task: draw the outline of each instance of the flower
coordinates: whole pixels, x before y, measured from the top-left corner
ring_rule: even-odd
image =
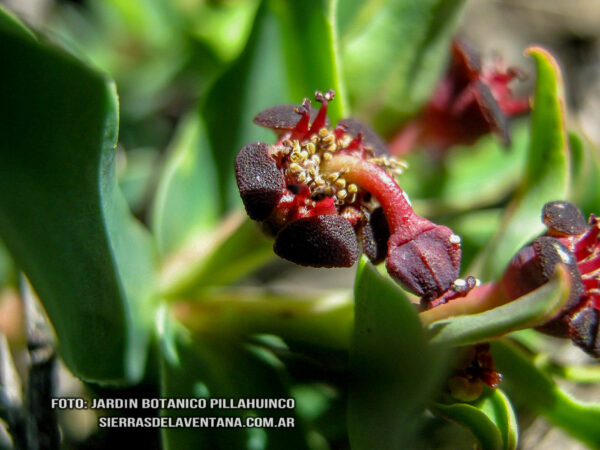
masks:
[[[492,389],[496,389],[502,380],[502,375],[494,369],[494,365],[493,358],[490,352],[490,347],[489,343],[476,344],[478,345],[468,346],[463,348],[461,357],[456,361],[451,375],[447,382],[447,389],[452,397],[460,401],[467,402],[473,401],[480,397],[483,391],[484,384]]]
[[[438,84],[434,94],[420,115],[414,120],[406,124],[392,139],[390,145],[391,154],[404,155],[417,146],[424,146],[438,153],[454,145],[471,144],[484,135],[491,133],[497,134],[505,145],[509,145],[510,139],[507,117],[513,116],[529,111],[528,98],[515,98],[508,85],[515,78],[521,78],[521,72],[514,68],[504,68],[498,61],[493,68],[482,68],[479,56],[462,41],[454,41],[452,47],[451,63],[447,73]]]
[[[446,297],[460,295],[471,287],[472,283],[458,282],[461,256],[460,238],[447,227],[435,224],[415,214],[407,197],[392,175],[403,168],[403,163],[387,156],[387,147],[380,137],[367,126],[354,119],[343,119],[331,130],[326,117],[328,104],[334,97],[333,90],[325,93],[316,92],[315,97],[321,104],[320,111],[313,113],[309,99],[305,99],[300,107],[281,105],[267,109],[256,116],[255,123],[273,129],[279,137],[274,145],[258,142],[243,146],[236,159],[236,177],[241,197],[250,218],[260,222],[267,233],[275,237],[274,250],[280,257],[302,265],[318,267],[348,267],[354,264],[360,253],[359,245],[374,264],[386,260],[386,267],[391,276],[410,291],[420,296],[425,303],[445,293]]]
[[[560,337],[569,337],[577,345],[592,356],[600,357],[600,336],[599,332],[600,314],[600,222],[596,216],[592,214],[587,222],[579,209],[569,202],[558,201],[545,204],[541,218],[547,228],[545,235],[538,238],[518,252],[508,265],[501,281],[501,285],[505,295],[511,299],[517,298],[537,288],[549,280],[554,272],[556,264],[563,263],[568,269],[571,281],[571,290],[569,298],[560,312],[551,320],[538,329],[543,332]]]

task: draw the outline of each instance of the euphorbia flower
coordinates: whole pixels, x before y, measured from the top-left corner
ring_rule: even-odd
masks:
[[[518,69],[502,67],[498,61],[492,69],[482,67],[479,56],[475,53],[463,42],[455,41],[452,47],[452,54],[450,66],[446,74],[438,84],[433,96],[420,115],[414,120],[406,124],[391,141],[390,148],[392,154],[402,155],[419,146],[426,147],[438,153],[454,145],[471,144],[484,135],[491,133],[497,134],[505,145],[510,144],[510,139],[507,118],[526,112],[529,108],[528,98],[514,98],[508,84],[516,77],[521,77]]]
[[[587,223],[579,209],[571,203],[559,201],[546,204],[543,209],[542,220],[548,229],[544,236],[538,238],[531,244],[523,248],[511,261],[501,281],[502,288],[506,296],[511,299],[519,297],[547,282],[553,274],[556,264],[561,263],[568,267],[571,280],[571,292],[568,300],[560,312],[551,320],[538,330],[557,336],[571,338],[574,343],[593,356],[600,357],[600,335],[599,331],[600,315],[600,222],[596,216],[592,214]]]
[[[472,287],[472,283],[457,282],[461,261],[460,238],[447,227],[435,224],[419,216],[412,210],[409,200],[392,175],[394,171],[402,169],[402,163],[388,157],[385,143],[367,126],[353,119],[344,119],[333,129],[329,128],[326,118],[328,103],[335,96],[332,90],[324,94],[317,92],[315,96],[321,107],[317,114],[313,114],[308,98],[298,107],[283,105],[264,110],[254,119],[257,124],[273,129],[279,137],[275,144],[253,143],[243,147],[236,158],[236,176],[241,196],[249,217],[262,223],[265,230],[275,237],[274,251],[281,257],[301,265],[320,267],[347,267],[353,265],[359,255],[359,240],[365,254],[376,264],[387,258],[386,267],[391,276],[426,302],[441,295],[456,296]]]
[[[447,382],[447,388],[451,396],[456,399],[465,402],[473,401],[480,397],[483,391],[484,384],[493,389],[497,388],[502,380],[502,375],[494,369],[494,365],[489,343],[483,343],[463,348],[463,353],[454,366],[452,373]]]

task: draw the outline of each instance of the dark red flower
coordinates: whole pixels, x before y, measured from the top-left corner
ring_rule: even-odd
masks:
[[[453,295],[467,288],[461,283],[455,284],[459,274],[461,254],[459,237],[446,227],[435,224],[415,214],[406,195],[391,174],[403,167],[401,163],[387,156],[387,148],[379,136],[367,126],[353,119],[344,119],[333,129],[329,128],[326,115],[328,103],[335,96],[332,90],[324,94],[317,92],[315,96],[321,107],[315,115],[307,98],[299,107],[283,105],[267,109],[254,118],[257,124],[273,129],[279,135],[276,144],[253,143],[242,148],[236,159],[236,176],[242,199],[249,216],[262,223],[264,229],[275,238],[274,251],[281,257],[302,265],[321,267],[345,267],[353,265],[362,250],[376,264],[387,258],[386,266],[390,275],[412,292],[429,301],[448,291]]]
[[[473,401],[480,397],[483,391],[484,384],[495,390],[502,380],[502,375],[494,369],[494,365],[489,343],[482,343],[462,349],[463,353],[459,359],[455,364],[451,376],[448,380],[447,387],[451,396],[461,401],[468,402]]]
[[[544,236],[538,238],[531,244],[523,248],[511,261],[501,281],[502,287],[506,296],[512,299],[520,297],[545,283],[552,277],[556,264],[561,263],[568,268],[571,280],[571,290],[569,298],[560,313],[538,330],[560,337],[569,337],[589,354],[597,357],[600,356],[600,335],[599,330],[600,316],[600,221],[593,213],[587,222],[578,208],[569,202],[558,201],[546,204],[543,209],[542,220],[548,229]]]
[[[528,98],[514,98],[508,85],[516,77],[520,77],[520,72],[513,68],[503,68],[498,61],[493,69],[482,68],[480,57],[463,42],[455,41],[452,47],[452,54],[450,66],[446,74],[438,84],[433,96],[420,115],[414,120],[406,124],[391,141],[390,148],[392,154],[402,155],[419,146],[426,147],[438,153],[454,145],[473,143],[482,136],[491,133],[496,134],[506,146],[510,143],[510,138],[507,117],[513,116],[526,112],[529,108]]]

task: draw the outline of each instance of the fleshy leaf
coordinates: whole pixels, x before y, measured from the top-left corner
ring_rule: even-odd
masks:
[[[17,265],[24,270],[42,301],[58,336],[61,355],[74,374],[87,380],[119,382],[136,380],[141,376],[145,364],[152,304],[154,251],[148,234],[131,216],[117,185],[114,161],[118,122],[118,107],[115,87],[101,75],[67,54],[29,37],[6,33],[1,30],[0,58],[7,67],[0,72],[3,99],[0,108],[0,150],[3,160],[0,170],[0,234]]]
[[[315,90],[325,91],[332,88],[336,93],[335,101],[330,103],[328,113],[329,117],[334,124],[347,113],[347,102],[340,72],[340,59],[337,47],[337,37],[336,16],[338,0],[314,0],[307,4],[305,0],[273,0],[274,9],[278,14],[283,26],[283,40],[292,96],[298,99],[305,97],[310,97]]]
[[[550,423],[563,429],[592,448],[597,448],[600,444],[600,404],[586,403],[573,398],[562,390],[553,380],[534,365],[532,357],[512,343],[504,341],[497,341],[491,344],[496,369],[504,375],[503,385],[508,390],[511,397],[521,402],[529,408],[545,417]]]
[[[460,0],[423,0],[418,2],[404,0],[367,1],[345,0],[339,2],[340,42],[344,70],[353,109],[362,112],[368,123],[375,123],[381,131],[391,131],[404,119],[415,112],[429,97],[450,53],[450,43],[459,12],[464,2]]]
[[[479,442],[483,450],[499,450],[504,448],[502,436],[500,430],[488,416],[480,409],[472,405],[464,403],[446,404],[436,404],[433,410],[436,414],[450,421],[469,429]]]
[[[569,200],[576,204],[582,211],[586,217],[590,214],[600,212],[600,150],[584,138],[571,131],[568,135],[571,159],[571,183],[569,193]]]
[[[323,292],[306,290],[301,293],[291,293],[279,292],[265,293],[253,289],[231,288],[194,295],[193,300],[175,302],[172,307],[175,318],[193,333],[219,332],[224,334],[245,336],[259,334],[266,334],[278,336],[288,342],[299,342],[317,347],[346,351],[350,344],[350,338],[353,321],[353,305],[348,292]]]
[[[274,257],[272,242],[264,236],[257,225],[245,217],[244,213],[235,213],[223,220],[219,226],[211,232],[198,237],[180,250],[171,255],[163,264],[160,280],[160,287],[162,294],[168,297],[176,297],[200,289],[212,286],[222,286],[234,281]]]
[[[456,315],[430,323],[427,327],[432,334],[430,343],[450,346],[457,346],[483,342],[516,330],[537,326],[546,322],[559,311],[563,304],[568,300],[569,294],[568,272],[561,268],[555,274],[552,280],[527,295],[498,307],[474,314]],[[463,299],[458,299],[432,309],[422,314],[423,317],[431,317],[435,314],[452,314],[451,312],[443,313],[444,310],[451,311],[453,307],[466,308],[459,303],[469,302],[470,297]]]
[[[498,232],[482,254],[480,275],[485,280],[496,279],[502,272],[514,254],[526,243],[545,229],[540,219],[543,205],[550,201],[561,200],[565,198],[569,181],[569,151],[566,138],[563,86],[561,73],[557,63],[550,53],[540,47],[531,47],[526,52],[534,58],[537,71],[535,97],[531,117],[531,138],[525,175],[506,211],[503,222]]]
[[[518,426],[513,408],[505,394],[500,389],[494,389],[473,404],[462,403],[448,404],[436,404],[433,409],[438,414],[469,429],[480,442],[482,449],[496,449],[513,450],[517,448],[518,434]]]
[[[161,396],[176,398],[206,398],[208,406],[204,409],[162,410],[161,415],[172,417],[240,417],[243,423],[248,416],[272,417],[276,425],[282,420],[294,419],[294,427],[234,428],[203,427],[199,428],[163,428],[162,433],[164,449],[201,448],[221,449],[244,448],[280,448],[304,450],[308,448],[303,427],[293,409],[232,409],[215,407],[210,408],[210,399],[236,400],[241,399],[287,399],[291,397],[286,381],[286,374],[282,365],[271,353],[257,347],[215,336],[204,336],[201,341],[192,344],[180,342],[178,347],[179,363],[162,360]]]
[[[445,372],[446,352],[434,353],[428,345],[414,305],[408,301],[402,290],[388,279],[382,278],[364,256],[357,272],[355,287],[355,326],[351,354],[351,363],[353,378],[349,396],[348,427],[352,449],[391,448],[410,448],[410,442],[414,437],[419,416],[440,384]]]
[[[247,46],[231,68],[217,81],[208,95],[201,112],[206,127],[208,140],[216,164],[222,212],[241,203],[233,169],[236,155],[243,146],[255,141],[272,142],[274,137],[272,131],[259,127],[253,123],[253,118],[261,111],[274,105],[294,102],[290,95],[283,54],[281,26],[265,0],[259,8]]]
[[[189,239],[209,230],[217,222],[219,205],[215,165],[203,125],[197,114],[190,114],[182,119],[172,143],[160,179],[152,211],[152,222],[159,252],[165,256],[176,250]]]

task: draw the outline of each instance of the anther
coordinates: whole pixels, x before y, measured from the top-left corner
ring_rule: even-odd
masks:
[[[324,152],[322,156],[323,160],[325,161],[329,161],[331,160],[333,156],[332,154],[328,152]]]
[[[323,127],[318,131],[318,135],[322,138],[329,135],[329,130],[327,128]]]
[[[338,178],[335,182],[335,187],[338,189],[344,189],[346,186],[346,180],[343,178]]]
[[[327,134],[327,135],[323,137],[322,141],[326,144],[331,145],[335,140],[335,136],[332,134]]]
[[[358,190],[358,186],[356,184],[352,183],[347,186],[347,191],[351,194],[356,194]]]
[[[327,180],[332,183],[336,181],[339,177],[341,175],[337,172],[333,172],[327,176]]]
[[[302,167],[300,165],[296,163],[293,163],[289,165],[289,170],[293,173],[297,174],[303,171]]]
[[[450,243],[455,244],[459,244],[461,243],[461,239],[460,236],[456,235],[457,234],[452,234],[449,238]]]
[[[341,189],[336,192],[336,195],[338,199],[343,200],[347,197],[348,193],[345,189]]]

